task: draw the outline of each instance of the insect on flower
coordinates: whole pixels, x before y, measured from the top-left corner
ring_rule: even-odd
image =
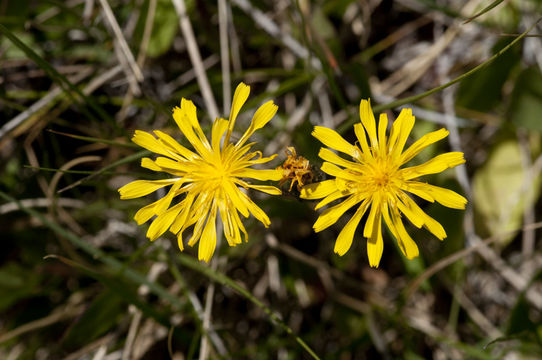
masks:
[[[285,151],[287,158],[281,166],[277,167],[277,170],[282,170],[282,178],[279,182],[279,186],[281,186],[285,183],[290,180],[290,186],[288,190],[291,194],[294,184],[297,184],[297,190],[301,191],[302,186],[312,183],[314,176],[311,166],[308,160],[302,156],[298,156],[294,147],[291,146]]]

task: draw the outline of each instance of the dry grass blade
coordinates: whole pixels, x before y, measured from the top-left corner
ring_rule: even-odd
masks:
[[[444,258],[432,265],[414,280],[404,291],[405,298],[410,298],[413,293],[417,290],[422,283],[438,272],[450,265],[476,251],[479,251],[483,247],[488,245],[510,234],[514,234],[517,230],[490,237],[477,244],[454,253]],[[530,224],[518,230],[525,230],[542,228],[542,222],[539,222]]]

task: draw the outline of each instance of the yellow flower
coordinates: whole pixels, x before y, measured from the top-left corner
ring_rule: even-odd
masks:
[[[239,216],[240,212],[245,218],[251,214],[268,228],[270,221],[268,217],[239,187],[258,190],[269,194],[280,195],[281,191],[277,187],[262,185],[253,185],[240,178],[248,178],[263,180],[280,180],[282,173],[276,170],[260,170],[251,168],[252,165],[266,163],[278,155],[264,158],[260,151],[248,152],[254,143],[245,144],[253,133],[264,126],[275,114],[278,108],[271,100],[264,104],[255,112],[249,127],[239,140],[234,144],[229,141],[239,111],[248,98],[250,87],[241,82],[235,91],[229,121],[217,117],[212,126],[210,144],[201,128],[196,115],[196,108],[192,102],[182,98],[180,107],[174,107],[173,117],[178,126],[195,151],[190,150],[177,142],[170,136],[158,130],[154,131],[155,136],[143,131],[136,131],[132,141],[146,149],[163,156],[153,161],[149,158],[142,158],[141,166],[154,171],[169,173],[175,177],[161,180],[136,180],[119,189],[121,199],[130,199],[144,196],[160,188],[171,185],[167,195],[157,201],[142,208],[136,213],[134,218],[140,225],[157,215],[148,229],[147,236],[152,242],[168,230],[177,235],[179,249],[183,250],[182,234],[190,226],[194,226],[188,245],[192,246],[199,241],[198,258],[207,262],[211,259],[217,244],[216,223],[218,213],[222,221],[225,237],[230,247],[242,243],[241,232],[247,242],[247,234]],[[182,197],[175,205],[171,205],[176,196]]]
[[[303,199],[324,199],[317,204],[316,209],[346,196],[344,201],[325,210],[319,217],[313,226],[316,232],[321,231],[333,224],[350,208],[359,204],[354,214],[338,235],[334,248],[335,254],[344,255],[351,246],[356,228],[365,213],[369,211],[362,235],[367,238],[367,250],[370,266],[378,267],[383,251],[382,226],[382,218],[396,239],[404,255],[409,259],[419,256],[418,247],[407,232],[402,221],[402,214],[418,228],[424,227],[441,240],[447,237],[442,225],[426,214],[409,195],[410,193],[430,202],[436,201],[444,206],[457,209],[464,209],[467,201],[464,197],[450,190],[425,183],[418,180],[420,176],[438,173],[465,162],[462,152],[450,152],[439,155],[421,165],[401,168],[406,163],[428,146],[446,137],[449,132],[443,129],[428,133],[414,143],[404,151],[404,147],[415,121],[411,109],[403,109],[391,128],[388,138],[386,134],[388,123],[387,115],[382,113],[377,126],[369,101],[363,99],[360,104],[360,113],[361,123],[355,124],[354,128],[358,143],[353,146],[336,132],[324,127],[316,126],[312,134],[325,145],[352,157],[353,161],[346,160],[326,148],[320,150],[319,155],[324,161],[322,171],[336,178],[305,186],[300,193]]]

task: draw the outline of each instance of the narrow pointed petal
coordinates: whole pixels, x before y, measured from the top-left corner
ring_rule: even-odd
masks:
[[[405,164],[417,155],[423,150],[427,147],[434,143],[439,141],[447,137],[449,133],[449,131],[443,128],[424,135],[401,154],[400,161],[401,164]]]
[[[155,164],[155,162],[151,159],[146,157],[141,159],[141,167],[146,168],[153,171],[163,171],[161,167]]]
[[[172,151],[162,144],[152,135],[144,131],[136,130],[133,137],[132,136],[132,141],[138,145],[148,150],[158,154],[174,158],[175,159],[180,159],[179,155]]]
[[[276,187],[272,186],[264,185],[250,185],[249,183],[248,187],[252,189],[256,190],[272,195],[282,195],[282,191]]]
[[[361,154],[358,148],[348,142],[340,135],[335,131],[331,129],[325,127],[319,126],[315,126],[312,135],[320,141],[325,145],[333,149],[347,154],[355,158],[361,158]]]
[[[330,226],[336,222],[345,212],[353,206],[360,201],[360,198],[354,195],[352,195],[342,202],[322,212],[322,213],[318,218],[313,226],[315,232],[319,232]]]
[[[217,209],[214,205],[213,208],[203,230],[199,244],[198,251],[198,259],[208,263],[213,255],[216,248],[217,241],[216,226],[216,221]]]
[[[358,123],[354,125],[354,130],[362,151],[362,159],[366,160],[372,158],[373,156],[372,152],[368,144],[365,130],[362,124]]]
[[[160,236],[167,231],[175,219],[178,214],[182,209],[181,204],[178,204],[156,218],[152,223],[149,228],[147,232],[147,237],[152,241],[156,240]]]
[[[221,139],[224,134],[228,128],[229,124],[228,120],[223,119],[221,118],[217,118],[214,122],[212,128],[211,141],[211,145],[212,147],[214,152],[217,153],[220,151],[220,145]]]
[[[229,128],[229,134],[232,131],[235,124],[235,121],[241,108],[247,100],[250,93],[250,87],[247,85],[241,82],[237,87],[234,93],[230,114],[229,121],[230,121]]]
[[[269,180],[279,181],[282,177],[282,171],[273,169],[260,170],[256,169],[246,168],[235,172],[234,176],[239,177],[250,178],[264,181]]]
[[[380,261],[382,257],[384,245],[383,241],[382,232],[382,221],[380,215],[376,220],[376,226],[373,227],[373,232],[370,238],[367,239],[367,253],[370,266],[374,268],[378,268]]]
[[[453,191],[448,189],[424,183],[412,181],[409,181],[407,187],[405,187],[405,190],[412,193],[425,199],[433,199],[442,205],[450,208],[459,209],[465,209],[465,205],[467,204],[467,199]]]
[[[462,152],[449,152],[437,156],[426,162],[420,165],[402,169],[401,172],[405,180],[413,179],[424,175],[433,174],[439,173],[449,168],[452,168],[465,162]]]
[[[315,206],[315,210],[317,210],[322,207],[332,202],[333,201],[352,194],[351,192],[341,191],[337,190],[328,195]]]
[[[258,220],[263,223],[266,228],[270,225],[270,221],[269,218],[265,212],[250,199],[247,195],[242,192],[240,192],[240,197],[243,202],[253,216]]]
[[[366,211],[368,206],[368,201],[366,200],[360,205],[352,217],[341,231],[338,236],[334,248],[334,252],[341,256],[342,256],[350,249],[356,229],[362,217]]]
[[[181,155],[183,158],[190,159],[196,157],[197,155],[185,147],[181,145],[169,135],[163,132],[158,130],[153,130],[154,134],[158,137],[161,144],[169,148],[169,150]]]
[[[134,220],[139,224],[137,225],[141,225],[150,219],[155,215],[154,209],[158,201],[156,201],[138,210],[134,216]]]
[[[137,180],[127,184],[122,187],[118,190],[120,194],[121,199],[131,199],[141,197],[149,194],[163,187],[174,183],[178,181],[178,179],[167,179],[163,180]]]
[[[360,119],[368,135],[371,146],[375,149],[378,149],[378,142],[376,126],[376,121],[370,104],[370,100],[361,100],[360,105]]]
[[[334,164],[347,168],[354,168],[358,166],[359,165],[355,163],[344,159],[330,150],[326,148],[321,148],[319,152],[319,157],[326,161],[328,161]]]
[[[236,144],[235,146],[238,147],[242,146],[254,132],[263,127],[271,120],[278,110],[278,106],[273,103],[273,101],[268,101],[259,108],[254,115],[250,125],[246,132],[243,135]]]
[[[302,187],[301,191],[300,196],[303,199],[311,200],[318,199],[325,197],[329,195],[337,190],[335,183],[335,180],[326,180],[321,182],[309,184]]]
[[[367,238],[371,238],[374,231],[373,229],[378,219],[379,220],[381,216],[381,210],[380,206],[381,202],[380,196],[376,193],[371,199],[371,209],[368,216],[363,232],[363,236]]]
[[[416,244],[412,239],[406,230],[400,216],[399,212],[396,210],[391,210],[391,218],[395,229],[398,236],[397,237],[398,244],[400,248],[403,253],[408,259],[412,259],[418,256],[419,252],[418,248]]]
[[[386,156],[388,151],[387,147],[386,138],[386,132],[388,123],[388,119],[386,113],[381,113],[379,119],[378,132],[379,152],[382,156]]]
[[[415,122],[415,118],[412,114],[412,109],[402,109],[400,114],[394,123],[391,130],[390,134],[389,145],[389,149],[390,155],[394,158],[398,158],[403,150],[409,135],[413,127]]]

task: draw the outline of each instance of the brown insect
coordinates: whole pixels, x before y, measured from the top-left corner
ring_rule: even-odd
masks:
[[[300,191],[302,186],[313,182],[314,176],[311,166],[308,160],[301,156],[297,156],[295,148],[290,146],[285,152],[287,156],[287,158],[282,165],[276,168],[283,170],[283,176],[278,185],[281,186],[289,180],[291,181],[288,192],[292,192],[293,185],[297,183],[297,190]]]

